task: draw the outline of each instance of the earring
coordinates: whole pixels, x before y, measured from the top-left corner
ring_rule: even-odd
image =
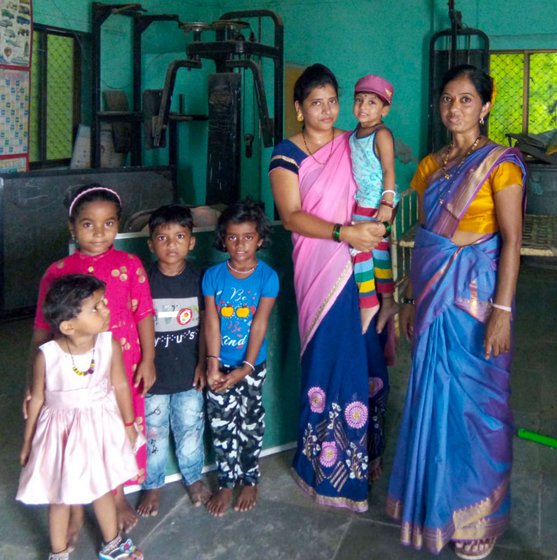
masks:
[[[484,125],[485,124],[484,117],[481,117],[479,121],[480,126],[481,125]]]
[[[297,116],[297,121],[299,122],[303,122],[304,118],[302,113],[298,113]]]

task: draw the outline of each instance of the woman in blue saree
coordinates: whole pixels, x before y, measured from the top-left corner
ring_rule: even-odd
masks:
[[[479,130],[491,108],[494,96],[493,80],[481,70],[466,64],[451,69],[443,78],[439,106],[442,122],[453,137],[449,145],[423,159],[410,185],[418,192],[420,213],[410,277],[401,312],[401,327],[412,341],[412,368],[389,490],[387,511],[402,523],[401,543],[437,553],[451,541],[458,557],[475,560],[488,556],[508,523],[513,424],[509,400],[512,318],[520,255],[525,169],[517,150],[491,143]]]

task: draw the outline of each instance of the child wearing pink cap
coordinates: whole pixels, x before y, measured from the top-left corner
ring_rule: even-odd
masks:
[[[363,334],[379,310],[376,330],[381,333],[389,319],[399,310],[394,300],[394,286],[389,244],[389,236],[395,208],[399,198],[395,185],[394,156],[394,141],[391,131],[385,127],[382,120],[389,112],[394,90],[390,83],[381,77],[369,74],[359,79],[355,85],[353,112],[359,123],[349,138],[354,179],[357,184],[353,217],[353,222],[374,220],[386,223],[387,234],[383,241],[371,252],[360,252],[352,249],[355,276],[360,296],[360,310]]]

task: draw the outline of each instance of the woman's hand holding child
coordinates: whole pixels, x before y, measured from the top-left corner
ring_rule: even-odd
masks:
[[[383,235],[385,232],[385,226],[379,222],[358,222],[348,226],[343,226],[341,229],[341,240],[349,244],[350,246],[359,251],[369,251],[377,246],[383,239]]]

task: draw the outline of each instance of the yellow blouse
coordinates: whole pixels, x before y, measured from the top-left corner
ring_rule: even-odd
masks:
[[[480,189],[459,224],[458,229],[464,231],[478,233],[492,233],[499,230],[496,218],[493,193],[500,191],[509,186],[518,184],[522,186],[522,172],[519,166],[510,162],[503,162],[495,168]],[[410,185],[418,194],[421,202],[424,193],[429,183],[430,176],[441,167],[431,153],[421,161],[412,180]]]

